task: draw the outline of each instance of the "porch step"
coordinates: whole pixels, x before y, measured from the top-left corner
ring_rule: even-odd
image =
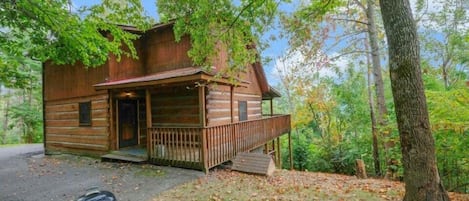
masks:
[[[235,158],[233,160],[232,170],[243,172],[259,174],[270,176],[272,175],[275,170],[275,165],[273,160],[271,156],[266,154],[261,153],[249,152],[251,153],[246,152],[242,152],[237,154]]]
[[[147,161],[147,160],[148,159],[137,156],[127,155],[116,153],[112,153],[108,154],[101,156],[102,161],[111,161],[126,162],[139,163],[143,163]]]

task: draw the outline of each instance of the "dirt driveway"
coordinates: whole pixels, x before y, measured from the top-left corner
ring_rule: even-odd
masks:
[[[68,155],[45,156],[36,150],[31,152],[22,152],[13,156],[0,158],[0,200],[5,201],[68,200],[74,200],[81,195],[85,193],[86,189],[93,187],[98,187],[102,190],[108,190],[114,193],[119,201],[140,201],[149,200],[159,193],[177,185],[196,179],[204,175],[203,172],[176,168],[154,166],[152,165],[137,165],[131,164],[102,162],[98,159]],[[4,151],[5,148],[0,148],[0,152]]]

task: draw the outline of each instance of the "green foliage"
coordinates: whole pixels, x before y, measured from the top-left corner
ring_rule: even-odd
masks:
[[[143,9],[139,0],[129,0],[125,1],[105,0],[100,4],[89,7],[82,7],[75,11],[68,0],[54,0],[50,1],[34,0],[19,0],[15,1],[1,1],[0,6],[1,13],[0,18],[1,35],[0,40],[0,54],[10,59],[2,59],[1,67],[21,62],[23,57],[32,58],[43,62],[49,60],[59,64],[72,64],[79,61],[88,66],[98,66],[106,62],[109,52],[119,57],[123,54],[136,56],[136,52],[131,41],[138,36],[120,29],[117,24],[133,25],[143,30],[149,27],[151,21],[148,17],[143,15]],[[128,47],[129,51],[123,51],[122,46]],[[108,34],[112,35],[111,39]]]
[[[183,35],[190,35],[192,47],[188,54],[192,59],[195,65],[203,66],[209,68],[220,50],[225,49],[228,54],[228,61],[230,68],[226,71],[232,74],[241,71],[248,65],[260,60],[256,47],[259,43],[260,35],[268,28],[272,21],[277,9],[277,2],[272,0],[243,0],[237,3],[231,1],[187,0],[176,1],[162,0],[158,0],[157,3],[159,10],[160,17],[163,22],[174,20],[175,24],[174,29],[176,40],[180,40]]]
[[[469,157],[467,154],[467,150],[469,150],[469,129],[457,131],[451,130],[442,130],[434,132],[434,134],[436,145],[437,160],[440,174],[440,178],[441,177],[446,189],[450,191],[456,191],[465,193],[469,193],[469,185],[465,182],[469,181]]]
[[[15,123],[16,124],[10,124],[10,128],[11,130],[14,126],[18,126],[18,122],[23,128],[23,138],[24,142],[29,143],[35,143],[42,142],[43,135],[43,131],[42,127],[43,123],[42,118],[42,109],[36,105],[32,105],[26,102],[13,106],[10,111],[11,116]]]

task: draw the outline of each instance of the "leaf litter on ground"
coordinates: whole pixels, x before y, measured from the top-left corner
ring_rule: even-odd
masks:
[[[260,200],[264,201],[289,200],[327,200],[346,201],[350,200],[365,201],[382,200],[387,201],[402,200],[404,193],[404,185],[402,182],[379,179],[358,179],[354,176],[324,173],[278,170],[270,177],[248,174],[227,170],[214,170],[207,175],[193,182],[178,186],[155,197],[152,201],[173,200],[210,200],[214,201],[223,200]],[[452,201],[469,201],[469,194],[458,194],[449,192]]]

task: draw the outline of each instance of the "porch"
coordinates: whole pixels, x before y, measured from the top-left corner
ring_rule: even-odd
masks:
[[[291,128],[290,121],[290,115],[277,115],[265,117],[260,119],[245,121],[223,125],[202,127],[156,127],[148,128],[148,134],[147,147],[149,162],[160,165],[167,165],[201,170],[205,171],[222,163],[233,159],[237,153],[249,151],[266,144],[270,141],[274,140],[284,134],[289,133]]]

